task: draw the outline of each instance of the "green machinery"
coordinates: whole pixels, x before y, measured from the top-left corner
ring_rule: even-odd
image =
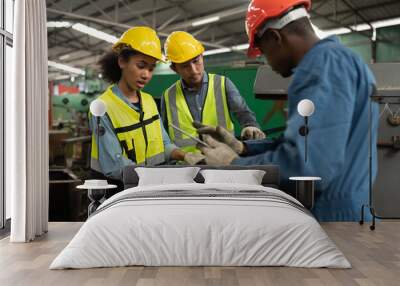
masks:
[[[77,94],[70,94],[66,93],[59,96],[52,96],[53,121],[58,122],[70,122],[74,120],[74,116],[78,113],[87,113],[89,109],[90,104],[97,96],[97,95],[81,93]]]
[[[83,82],[78,83],[82,92],[78,94],[73,94],[65,93],[61,95],[57,96],[52,96],[52,114],[53,124],[57,125],[59,123],[73,123],[77,120],[76,116],[84,114],[86,116],[89,109],[90,103],[95,99],[102,93],[105,86],[104,82],[100,80],[86,80]]]

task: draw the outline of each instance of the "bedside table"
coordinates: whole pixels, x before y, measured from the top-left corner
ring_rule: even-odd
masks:
[[[308,177],[305,176],[301,177],[290,177],[289,180],[297,182],[296,183],[296,194],[295,198],[301,202],[306,208],[310,210],[312,209],[314,205],[315,193],[315,181],[319,181],[322,179],[319,177]]]
[[[90,203],[88,207],[88,216],[89,218],[91,214],[95,212],[105,198],[107,188],[108,189],[113,189],[118,187],[115,185],[110,185],[106,184],[102,185],[92,185],[87,183],[88,180],[86,180],[84,185],[80,185],[75,188],[80,189],[87,189],[88,191],[88,197],[90,201]]]

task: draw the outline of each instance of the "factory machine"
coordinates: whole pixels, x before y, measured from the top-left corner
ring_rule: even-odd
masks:
[[[80,184],[88,176],[90,168],[90,149],[91,137],[88,122],[88,112],[90,103],[100,95],[102,91],[102,85],[97,81],[87,81],[80,87],[80,93],[73,93],[69,92],[51,96],[51,104],[49,140],[49,221],[81,221],[86,219],[87,215],[87,196],[86,192],[77,190],[76,186]]]

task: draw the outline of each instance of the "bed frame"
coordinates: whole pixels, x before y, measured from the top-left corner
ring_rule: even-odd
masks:
[[[280,184],[280,179],[279,166],[275,165],[264,165],[242,166],[216,166],[200,165],[196,165],[196,167],[200,167],[202,169],[209,169],[232,170],[249,170],[247,169],[264,170],[266,173],[262,180],[262,185],[268,187],[279,188]],[[138,185],[139,178],[135,170],[136,166],[126,166],[123,170],[123,179],[124,189],[135,187]],[[161,165],[153,167],[148,166],[147,168],[174,168],[189,167],[186,165]],[[199,183],[203,183],[204,179],[200,173],[198,173],[194,180]]]

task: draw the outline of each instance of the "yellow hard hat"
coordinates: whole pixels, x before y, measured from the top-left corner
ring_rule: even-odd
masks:
[[[204,52],[204,46],[190,34],[186,32],[182,31],[175,31],[168,36],[164,45],[164,49],[166,56],[168,60],[174,63],[182,63],[190,60],[198,56]]]
[[[135,27],[131,28],[124,32],[118,41],[114,44],[112,48],[114,51],[118,51],[119,47],[122,45],[126,45],[139,52],[157,59],[163,61],[163,56],[162,54],[160,41],[155,31],[151,28],[142,26],[143,27]]]

